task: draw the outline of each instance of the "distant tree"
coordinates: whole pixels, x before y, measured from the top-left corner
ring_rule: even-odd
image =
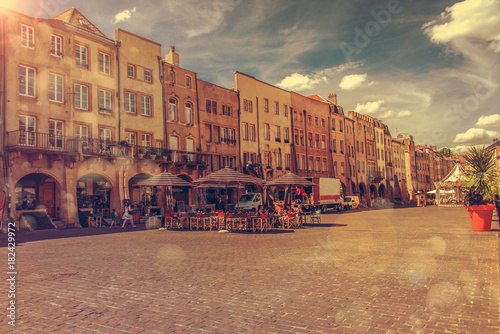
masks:
[[[444,147],[437,151],[440,153],[444,156],[447,157],[453,157],[453,153],[451,149],[446,147]]]

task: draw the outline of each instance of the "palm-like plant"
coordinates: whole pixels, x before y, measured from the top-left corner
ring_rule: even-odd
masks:
[[[498,194],[498,188],[495,157],[495,151],[492,149],[470,147],[465,156],[465,161],[464,168],[466,179],[463,183],[462,187],[464,194],[464,201],[466,206],[479,205],[483,205],[493,203],[495,194]]]

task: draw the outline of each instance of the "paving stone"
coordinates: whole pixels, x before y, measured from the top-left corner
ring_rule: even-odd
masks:
[[[86,229],[29,232],[16,234],[17,300],[17,328],[0,323],[0,333],[196,333],[500,333],[498,311],[500,306],[499,235],[498,223],[491,232],[473,232],[465,209],[427,207],[383,210],[365,210],[323,215],[321,224],[287,233],[219,233],[215,231],[167,231],[145,230],[142,226],[134,230]],[[0,258],[6,258],[5,236],[0,234]],[[0,291],[7,291],[7,282],[0,281]]]

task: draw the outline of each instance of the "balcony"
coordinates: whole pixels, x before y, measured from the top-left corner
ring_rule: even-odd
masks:
[[[107,158],[126,157],[133,157],[137,160],[154,160],[158,162],[171,163],[180,166],[186,165],[196,167],[204,167],[208,166],[208,155],[201,153],[171,150],[160,148],[154,148],[146,146],[130,145],[125,142],[108,141],[99,139],[70,137],[34,132],[19,131],[7,132],[6,149],[9,151],[16,151],[30,153],[55,154],[71,154],[79,153],[83,155],[98,156]]]
[[[370,183],[380,183],[384,178],[383,172],[377,171],[371,171],[370,173],[369,171],[368,178]]]
[[[76,150],[77,146],[74,138],[65,136],[34,132],[19,131],[7,132],[6,149],[12,151],[18,151],[32,153],[48,153],[65,154]]]
[[[161,148],[154,148],[146,146],[131,145],[132,153],[135,160],[154,160],[158,162],[175,165],[177,167],[187,166],[196,167],[204,167],[208,166],[208,156],[207,154],[192,152],[165,149]]]

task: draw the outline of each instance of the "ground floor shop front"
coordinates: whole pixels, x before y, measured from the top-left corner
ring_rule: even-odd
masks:
[[[28,154],[17,154],[12,156],[9,161],[8,176],[3,190],[8,194],[6,208],[10,208],[10,215],[15,221],[19,221],[23,216],[32,215],[36,211],[44,211],[51,220],[59,222],[58,227],[76,227],[80,225],[79,217],[84,213],[99,213],[104,218],[109,217],[113,209],[120,215],[123,211],[125,202],[129,202],[135,207],[148,212],[153,208],[162,208],[162,200],[168,198],[174,202],[182,202],[189,206],[200,196],[196,196],[191,188],[151,187],[136,187],[136,183],[168,169],[172,173],[189,182],[199,177],[203,176],[204,170],[185,166],[170,166],[153,161],[135,161],[131,159],[110,159],[90,157],[84,157],[79,161],[69,162],[63,158],[57,159],[47,156]]]

